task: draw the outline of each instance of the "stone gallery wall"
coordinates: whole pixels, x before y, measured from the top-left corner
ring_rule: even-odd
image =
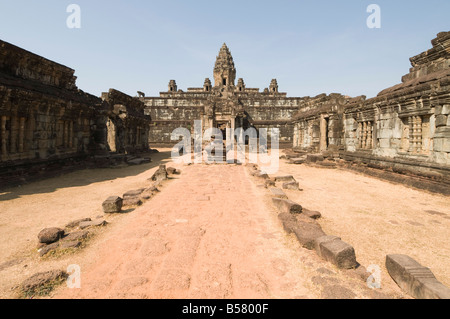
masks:
[[[112,122],[119,116],[115,112],[115,105],[82,91],[77,88],[73,69],[51,61],[6,42],[0,40],[0,187],[10,186],[36,178],[50,176],[52,172],[63,172],[80,166],[88,159],[96,155],[106,156],[109,150],[107,124],[110,117]],[[128,111],[132,118],[146,118],[140,122],[143,128],[139,137],[142,149],[146,148],[148,137],[148,118],[144,116],[143,104],[139,101],[130,104],[136,111]],[[117,142],[126,146],[128,142]]]

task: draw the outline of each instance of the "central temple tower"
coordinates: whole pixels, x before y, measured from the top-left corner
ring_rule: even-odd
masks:
[[[235,85],[236,71],[233,59],[229,50],[225,43],[224,43],[220,50],[215,63],[214,71],[214,75],[215,87],[230,87]]]

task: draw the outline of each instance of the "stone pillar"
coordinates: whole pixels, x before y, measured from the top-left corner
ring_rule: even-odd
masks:
[[[421,152],[422,148],[422,120],[421,116],[417,116],[416,119],[416,124],[417,128],[416,139],[417,146],[416,150],[417,152]]]
[[[68,147],[71,148],[73,147],[73,121],[70,121],[69,124],[69,132],[68,143]]]
[[[358,148],[360,148],[361,150],[363,143],[363,127],[361,122],[359,122],[358,125],[359,138],[358,143]]]
[[[7,154],[7,149],[6,132],[6,116],[2,116],[1,119],[1,136],[2,148],[1,150],[2,156],[6,156]]]
[[[68,146],[68,142],[69,136],[68,138],[69,125],[68,121],[64,121],[63,124],[63,144],[66,149]]]
[[[11,123],[10,142],[10,153],[16,153],[17,151],[17,142],[18,132],[17,117],[15,116],[11,116]]]
[[[413,152],[414,150],[414,124],[413,117],[409,117],[408,119],[409,131],[409,152]]]
[[[367,122],[363,122],[362,125],[362,143],[361,147],[362,149],[366,149],[367,135]]]
[[[234,117],[232,117],[231,120],[231,132],[232,132],[231,136],[232,140],[231,142],[232,144],[234,140],[235,124],[236,118]]]
[[[320,119],[320,143],[319,147],[320,151],[326,151],[327,149],[327,129],[328,131],[327,122],[324,114],[321,114]]]
[[[372,149],[372,145],[373,141],[372,136],[372,131],[373,127],[372,122],[368,122],[367,129],[367,137],[366,148],[368,149]]]
[[[24,151],[24,145],[25,127],[25,118],[23,117],[20,118],[19,127],[19,153],[23,153]]]

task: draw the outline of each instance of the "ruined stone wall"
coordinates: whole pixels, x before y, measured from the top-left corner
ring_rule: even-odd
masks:
[[[149,137],[149,143],[152,145],[169,144],[175,144],[170,139],[170,135],[174,129],[181,127],[192,129],[194,124],[194,120],[205,120],[205,109],[210,103],[212,94],[205,92],[198,92],[200,89],[191,88],[189,93],[181,92],[162,92],[160,98],[150,97],[143,99],[146,105],[146,114],[151,115],[152,119],[151,131]],[[301,103],[302,98],[286,98],[286,94],[282,93],[276,94],[256,93],[249,88],[249,93],[237,93],[234,95],[245,112],[251,125],[257,129],[266,128],[270,131],[271,127],[280,129],[280,143],[286,146],[292,146],[293,126],[290,120],[298,110]]]
[[[149,139],[150,123],[151,117],[145,114],[145,105],[140,99],[132,97],[115,89],[110,89],[109,92],[102,94],[102,99],[110,105],[110,110],[108,114],[107,126],[108,134],[108,144],[110,152],[132,154],[141,151],[145,151],[149,150]]]
[[[412,66],[409,73],[402,78],[402,83],[381,91],[376,98],[367,99],[363,96],[355,98],[342,97],[337,99],[330,96],[319,96],[305,101],[300,111],[294,118],[294,147],[322,151],[330,150],[330,145],[337,145],[342,158],[370,165],[374,167],[386,168],[401,172],[411,172],[448,180],[450,175],[450,66],[450,32],[441,32],[432,42],[433,48],[410,59]],[[328,117],[328,121],[323,120]]]
[[[106,129],[103,120],[108,108],[100,99],[78,89],[75,84],[74,70],[43,58],[6,42],[0,41],[0,183],[13,184],[15,180],[24,180],[28,176],[50,168],[49,163],[69,163],[69,159],[78,159],[95,154],[105,148],[106,140]]]

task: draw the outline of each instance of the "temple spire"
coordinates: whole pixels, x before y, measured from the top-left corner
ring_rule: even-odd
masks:
[[[215,87],[219,87],[221,86],[225,87],[234,86],[235,79],[236,75],[236,71],[231,53],[225,42],[222,46],[216,59],[214,70],[214,75]]]

